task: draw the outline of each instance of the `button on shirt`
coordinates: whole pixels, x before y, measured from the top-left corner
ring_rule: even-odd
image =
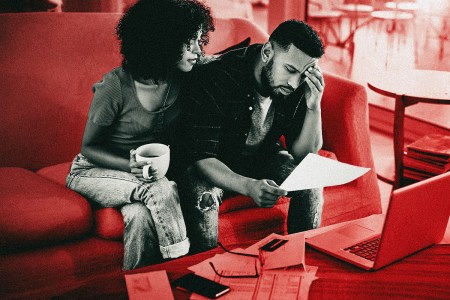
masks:
[[[217,158],[225,163],[232,162],[240,155],[245,152],[249,133],[252,126],[252,116],[256,103],[254,95],[255,88],[254,75],[254,64],[262,48],[262,44],[255,44],[248,47],[229,52],[206,64],[197,66],[188,74],[189,80],[185,83],[180,95],[183,106],[182,120],[183,130],[179,136],[185,140],[185,157],[191,163],[198,160],[209,158]],[[297,90],[287,97],[280,99],[271,99],[270,111],[273,115],[272,124],[266,128],[262,141],[258,141],[259,146],[254,154],[276,151],[280,147],[279,142],[281,135],[285,136],[288,149],[301,132],[306,112],[306,103],[302,85]]]
[[[250,106],[249,109],[253,111],[251,117],[251,127],[248,134],[243,154],[248,155],[256,152],[262,143],[265,137],[269,131],[273,123],[274,111],[271,107],[272,101],[270,97],[264,97],[255,91],[255,99],[256,99],[254,107]]]

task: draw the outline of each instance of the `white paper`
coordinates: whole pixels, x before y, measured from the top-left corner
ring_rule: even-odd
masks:
[[[351,165],[310,153],[302,161],[279,187],[288,191],[293,191],[339,185],[347,183],[354,180],[363,175],[371,169],[367,168]]]
[[[165,269],[160,271],[156,271],[143,273],[131,274],[125,274],[125,278],[128,294],[130,300],[153,299],[162,299],[173,300],[174,298],[170,284]]]
[[[273,300],[277,299],[288,300],[304,300],[308,299],[309,290],[312,282],[316,279],[315,273],[316,274],[318,267],[313,266],[309,266],[304,271],[302,267],[297,267],[264,271],[260,277],[252,299],[261,300]]]
[[[300,265],[305,266],[305,240],[304,233],[293,234],[284,236],[273,233],[246,249],[245,253],[254,254],[259,254],[261,261],[264,261],[262,268],[266,270],[270,269],[274,269]],[[289,241],[279,248],[272,252],[265,252],[259,251],[259,248],[275,238]]]
[[[260,253],[259,248],[266,243],[274,238],[287,239],[289,242],[284,245],[290,245],[289,249],[281,247],[272,252],[277,259],[277,253],[286,257],[282,259],[280,263],[271,262],[269,268],[265,268],[257,264],[259,278],[228,278],[217,276],[212,269],[208,262],[213,262],[215,266],[222,275],[247,275],[254,273],[256,258],[237,255],[228,253],[218,254],[211,258],[205,260],[188,268],[197,274],[228,286],[231,288],[230,292],[220,297],[220,299],[227,300],[237,300],[246,299],[259,300],[266,299],[270,300],[279,299],[308,299],[309,290],[312,283],[317,278],[315,275],[317,271],[318,267],[306,265],[304,257],[304,233],[300,233],[284,236],[273,233],[245,249],[232,249],[236,252],[259,255]],[[208,298],[192,293],[189,299],[194,300],[205,300]]]

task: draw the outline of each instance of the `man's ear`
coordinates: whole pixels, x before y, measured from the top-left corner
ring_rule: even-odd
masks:
[[[261,58],[264,63],[266,63],[270,61],[270,59],[272,59],[274,53],[274,49],[273,46],[270,41],[264,44],[261,51]]]

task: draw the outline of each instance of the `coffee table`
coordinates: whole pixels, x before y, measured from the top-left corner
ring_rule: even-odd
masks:
[[[410,298],[427,299],[450,299],[450,245],[436,245],[375,272],[365,271],[310,248],[306,247],[306,264],[319,267],[317,274],[318,280],[314,281],[310,290],[309,299],[354,299],[358,298],[367,299],[406,299]],[[128,299],[125,281],[123,274],[98,279],[58,297],[60,299]],[[188,273],[187,268],[224,251],[218,248],[206,252],[127,272],[129,274],[162,270],[166,270],[170,281]],[[175,299],[189,299],[189,294],[175,289],[173,291]],[[237,245],[228,245],[228,248],[247,247],[257,241],[248,241]]]

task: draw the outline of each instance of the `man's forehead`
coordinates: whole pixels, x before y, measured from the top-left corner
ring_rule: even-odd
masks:
[[[293,45],[290,45],[287,51],[280,48],[281,49],[277,49],[282,53],[284,52],[284,54],[280,55],[283,57],[284,63],[291,65],[299,71],[302,72],[304,71],[311,66],[315,65],[317,63],[318,59],[310,56],[305,53]]]

